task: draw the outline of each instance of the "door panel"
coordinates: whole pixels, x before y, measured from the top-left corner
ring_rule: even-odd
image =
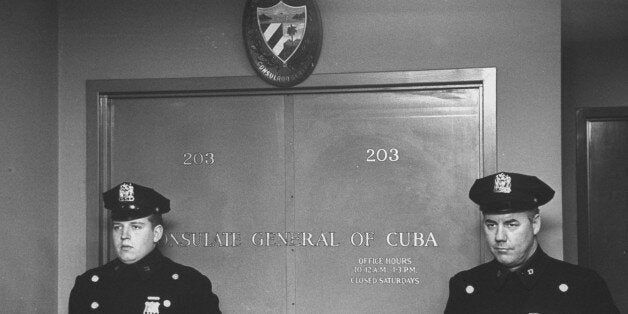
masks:
[[[180,263],[195,267],[211,279],[223,307],[233,313],[242,313],[253,309],[257,313],[267,312],[274,313],[285,306],[286,256],[285,249],[271,249],[249,248],[243,233],[236,237],[242,245],[233,247],[234,234],[243,231],[270,230],[285,231],[285,181],[283,97],[235,97],[121,99],[111,100],[111,185],[127,180],[151,187],[170,198],[172,211],[164,216],[166,227],[166,237],[160,246],[165,255]],[[215,240],[218,232],[221,242]]]
[[[478,227],[478,211],[468,202],[467,191],[480,172],[479,89],[307,95],[295,97],[296,230],[311,230],[315,234],[334,232],[337,247],[301,247],[296,250],[296,300],[298,313],[441,313],[446,302],[447,278],[458,270],[470,267],[480,260]]]

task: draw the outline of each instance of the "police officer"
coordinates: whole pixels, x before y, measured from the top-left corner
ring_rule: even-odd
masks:
[[[604,281],[596,272],[549,257],[540,247],[536,238],[541,226],[539,207],[550,201],[554,195],[554,191],[537,177],[503,172],[476,180],[469,192],[469,197],[478,204],[483,214],[483,229],[491,252],[494,257],[492,261],[455,275],[449,282],[449,298],[444,313],[605,313],[619,313]]]
[[[118,314],[131,313],[135,314],[178,313],[186,314],[201,313],[220,313],[217,296],[212,292],[212,285],[209,279],[193,268],[176,263],[161,254],[156,245],[164,233],[161,215],[170,211],[170,201],[153,189],[129,182],[125,182],[102,194],[105,207],[111,211],[113,244],[118,258],[102,266],[92,269],[77,277],[70,296],[69,313],[113,313]]]

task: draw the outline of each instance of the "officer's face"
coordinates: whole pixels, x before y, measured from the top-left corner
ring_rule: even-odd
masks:
[[[157,241],[159,241],[163,233],[163,227],[160,225],[153,227],[150,221],[146,217],[128,221],[113,221],[113,233],[112,231],[114,246],[118,257],[124,264],[131,264],[136,262],[145,256],[153,250]]]
[[[534,252],[536,245],[535,236],[540,229],[540,217],[537,213],[533,218],[531,223],[528,213],[524,212],[519,213],[499,214],[484,214],[484,231],[491,251],[499,263],[513,270],[518,268],[529,259]]]

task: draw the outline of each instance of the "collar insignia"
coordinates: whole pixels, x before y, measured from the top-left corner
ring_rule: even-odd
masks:
[[[119,201],[122,202],[132,202],[135,200],[134,195],[134,188],[132,184],[130,183],[124,183],[120,185],[119,192]]]
[[[511,177],[504,173],[499,174],[495,176],[494,188],[494,192],[497,193],[511,193]]]

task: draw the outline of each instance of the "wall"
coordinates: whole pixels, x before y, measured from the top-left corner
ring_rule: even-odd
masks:
[[[57,119],[57,15],[54,1],[13,0],[0,2],[0,96],[0,221],[2,256],[0,267],[0,301],[2,313],[49,313],[57,308],[57,222],[58,212],[56,179],[58,170]]]
[[[564,197],[563,201],[565,244],[565,260],[577,263],[577,218],[575,153],[576,149],[576,109],[586,107],[601,107],[628,106],[628,75],[626,71],[628,65],[628,2],[619,0],[570,0],[562,2],[562,22],[563,26],[562,37],[562,83],[563,181]]]
[[[556,199],[543,208],[544,221],[541,242],[545,250],[555,257],[562,258],[562,239],[560,117],[560,1],[432,0],[348,0],[344,1],[318,0],[318,4],[323,18],[324,41],[320,59],[314,73],[334,73],[441,69],[479,67],[496,67],[498,72],[497,93],[498,169],[538,175],[557,191]],[[85,270],[85,81],[91,79],[239,76],[255,75],[245,55],[241,35],[241,17],[245,1],[221,0],[184,0],[96,1],[60,0],[59,114],[61,121],[59,129],[60,160],[59,179],[59,229],[73,228],[73,233],[59,235],[59,255],[65,257],[59,269],[59,309],[63,314],[74,276]]]

